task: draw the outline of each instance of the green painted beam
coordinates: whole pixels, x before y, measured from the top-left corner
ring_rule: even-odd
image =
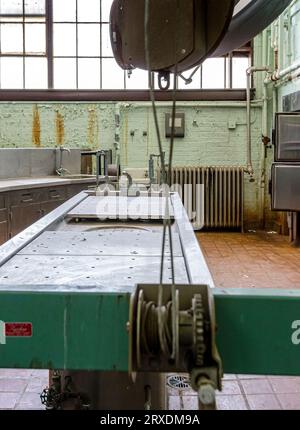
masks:
[[[229,289],[225,290],[215,290],[214,292],[218,330],[217,335],[217,342],[220,354],[222,358],[225,373],[281,375],[300,375],[300,291],[270,290],[256,290]]]
[[[8,293],[0,292],[0,319],[6,323],[13,322],[32,322],[32,337],[7,337],[5,346],[0,344],[0,368],[21,368],[87,370],[100,369],[106,371],[116,370],[127,371],[128,367],[128,340],[126,328],[129,312],[129,294],[118,295],[86,293],[65,294],[61,293]]]
[[[129,312],[129,294],[99,294],[87,292],[74,293],[54,292],[19,292],[0,292],[0,320],[6,322],[31,322],[33,330],[32,337],[19,338],[7,337],[5,345],[0,345],[0,368],[40,368],[80,370],[128,371],[128,337],[126,328]],[[218,327],[217,342],[225,373],[288,375],[300,375],[300,292],[295,291],[263,290],[221,290],[215,289],[214,294]]]

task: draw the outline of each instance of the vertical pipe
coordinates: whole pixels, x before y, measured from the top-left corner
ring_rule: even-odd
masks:
[[[248,68],[246,72],[247,78],[247,109],[246,107],[247,113],[247,168],[246,172],[250,175],[250,181],[254,182],[254,172],[252,160],[252,144],[251,137],[252,139],[251,132],[251,82],[253,74],[257,72],[269,72],[269,69],[266,65],[262,67],[252,67]]]
[[[250,69],[249,72],[247,70],[247,108],[246,106],[247,114],[247,171],[252,179],[254,172],[252,162],[251,131],[251,81],[252,73]]]

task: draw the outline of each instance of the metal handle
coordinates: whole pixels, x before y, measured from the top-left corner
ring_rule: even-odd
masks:
[[[22,198],[21,203],[28,203],[33,202],[33,199],[31,198],[27,198],[29,199],[23,199]]]

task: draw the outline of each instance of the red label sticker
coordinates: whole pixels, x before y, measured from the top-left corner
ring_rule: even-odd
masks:
[[[30,323],[5,323],[5,333],[6,337],[32,337],[32,324]]]

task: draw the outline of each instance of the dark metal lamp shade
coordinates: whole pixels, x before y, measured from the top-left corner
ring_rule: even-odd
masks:
[[[211,56],[222,56],[242,46],[258,34],[276,19],[292,1],[290,0],[150,0],[114,0],[111,10],[110,21],[110,29],[112,48],[116,60],[121,67],[126,70],[137,68],[161,72],[174,72],[176,66],[177,72],[182,72],[200,64],[207,58]]]

